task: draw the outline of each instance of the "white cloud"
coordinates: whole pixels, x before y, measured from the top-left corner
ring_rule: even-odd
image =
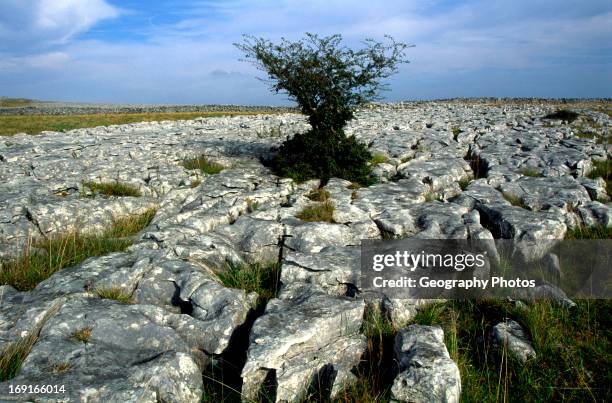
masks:
[[[610,72],[592,66],[609,64],[612,11],[592,4],[579,6],[548,1],[547,6],[530,7],[533,0],[500,1],[490,0],[470,0],[459,4],[436,1],[387,0],[383,6],[373,1],[323,0],[250,0],[193,1],[187,6],[177,6],[170,11],[182,17],[169,19],[151,17],[157,24],[128,25],[129,32],[137,32],[131,41],[87,40],[77,37],[101,20],[129,14],[110,5],[104,0],[33,0],[27,3],[22,0],[0,0],[0,53],[0,87],[13,88],[14,95],[35,96],[37,90],[73,99],[133,102],[223,102],[252,103],[277,101],[254,76],[264,77],[248,64],[238,61],[241,55],[232,45],[244,33],[276,39],[281,37],[298,38],[306,31],[322,34],[342,33],[351,45],[368,36],[379,38],[388,33],[400,41],[417,44],[406,52],[410,61],[394,79],[394,88],[405,88],[415,77],[428,85],[455,85],[457,76],[499,69],[509,74],[533,80],[535,92],[538,83],[537,76],[569,75],[586,88],[590,82],[611,82]],[[576,76],[576,71],[592,71],[591,76]],[[456,94],[461,95],[461,83],[456,83]],[[445,97],[446,87],[434,93]],[[12,43],[11,49],[4,49],[2,43]],[[495,93],[497,83],[492,83],[490,93]],[[581,70],[584,63],[592,63],[591,67]],[[548,86],[556,85],[551,77]]]
[[[25,52],[45,46],[66,43],[77,35],[88,30],[97,23],[103,20],[120,16],[120,10],[112,6],[104,0],[34,0],[30,1],[16,0],[1,0],[0,5],[0,49],[4,48],[16,52]]]

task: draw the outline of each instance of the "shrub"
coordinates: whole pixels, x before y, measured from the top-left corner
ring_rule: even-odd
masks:
[[[271,89],[277,93],[283,91],[297,103],[302,113],[306,114],[312,129],[305,133],[297,134],[281,146],[271,165],[279,175],[301,181],[317,177],[325,181],[332,177],[339,177],[364,184],[371,182],[367,163],[372,158],[365,145],[344,134],[343,128],[347,122],[353,118],[356,107],[375,98],[379,90],[385,89],[380,81],[396,72],[398,64],[406,61],[404,52],[407,45],[396,42],[388,36],[389,44],[366,40],[364,49],[354,51],[342,45],[342,38],[339,34],[321,38],[308,32],[304,39],[294,42],[283,39],[279,45],[268,40],[245,35],[243,44],[235,44],[255,66],[266,72],[273,83]]]
[[[368,166],[371,156],[365,145],[357,141],[353,136],[347,138],[343,132],[328,135],[324,133],[317,133],[313,130],[306,133],[297,134],[282,145],[271,165],[280,176],[291,178],[299,182],[314,178],[321,178],[324,182],[333,177],[343,178],[365,185],[374,183]]]
[[[578,118],[579,114],[573,111],[563,109],[557,111],[553,113],[551,113],[545,116],[544,119],[559,120],[568,121],[566,122],[571,123]]]

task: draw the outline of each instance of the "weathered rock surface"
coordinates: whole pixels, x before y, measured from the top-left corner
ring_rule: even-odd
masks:
[[[528,360],[536,357],[536,353],[533,347],[529,341],[523,329],[520,324],[513,320],[506,320],[506,321],[499,323],[492,328],[490,337],[494,345],[498,346],[498,348],[507,348],[510,353],[515,355],[523,364]]]
[[[363,300],[330,296],[318,290],[302,286],[282,290],[278,299],[274,299],[269,302],[263,315],[255,321],[251,332],[246,364],[242,370],[243,384],[242,391],[244,399],[255,399],[271,371],[276,381],[276,401],[300,402],[304,397],[309,387],[319,382],[331,385],[331,397],[335,395],[355,377],[350,371],[356,367],[366,348],[366,338],[359,334],[365,307]],[[321,380],[317,378],[324,375],[328,378]]]
[[[324,187],[335,207],[332,223],[304,222],[296,217],[305,206],[314,203],[305,196],[321,184],[317,179],[300,184],[275,176],[261,163],[287,135],[308,129],[305,118],[293,114],[139,123],[29,136],[21,134],[0,140],[0,259],[14,259],[32,239],[73,230],[96,232],[108,226],[114,219],[158,206],[154,219],[127,251],[94,258],[56,273],[30,292],[20,292],[9,286],[0,286],[0,349],[18,339],[41,333],[15,381],[27,383],[52,380],[72,383],[70,398],[97,401],[200,401],[204,365],[227,351],[237,330],[247,326],[258,296],[222,286],[216,274],[228,264],[280,263],[282,289],[252,326],[249,343],[238,347],[249,353],[242,372],[244,395],[252,397],[272,378],[276,384],[276,400],[298,401],[308,389],[321,384],[331,397],[355,380],[352,371],[367,348],[360,330],[365,306],[386,311],[395,325],[403,325],[415,315],[423,301],[394,299],[360,290],[359,246],[362,239],[408,237],[478,239],[485,244],[495,237],[526,241],[522,252],[526,260],[549,253],[548,246],[563,238],[567,230],[580,225],[612,226],[612,205],[603,180],[586,178],[597,160],[609,159],[610,118],[594,111],[581,111],[598,123],[593,140],[575,137],[576,126],[541,120],[552,108],[544,104],[467,105],[439,102],[380,105],[362,109],[345,130],[387,159],[373,169],[381,182],[363,189],[341,179],[331,179]],[[410,327],[398,336],[401,371],[392,390],[397,399],[454,401],[459,395],[458,373],[442,343],[440,330]],[[127,183],[139,189],[143,197],[106,197],[89,195],[84,181]],[[215,176],[182,167],[183,160],[201,155],[227,168]],[[570,307],[573,303],[560,290],[544,284],[523,299],[546,296]],[[131,297],[131,306],[96,298],[96,289],[117,288]],[[71,333],[89,325],[92,329],[90,342],[77,342],[70,338]],[[549,239],[534,250],[527,241]],[[497,257],[494,245],[486,251]]]
[[[395,379],[391,390],[393,399],[400,401],[411,402],[459,402],[461,390],[461,381],[458,367],[450,358],[444,342],[444,334],[441,328],[431,326],[411,325],[397,333],[395,341],[395,357],[398,363],[400,373]]]

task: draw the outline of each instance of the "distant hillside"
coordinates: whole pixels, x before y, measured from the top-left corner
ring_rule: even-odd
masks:
[[[29,105],[33,103],[34,101],[30,99],[22,98],[18,98],[0,97],[0,107],[20,107]]]

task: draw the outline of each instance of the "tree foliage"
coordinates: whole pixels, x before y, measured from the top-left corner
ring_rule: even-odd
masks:
[[[266,39],[246,35],[242,44],[235,44],[257,68],[267,73],[273,91],[286,93],[308,118],[313,130],[285,142],[281,147],[274,165],[281,174],[303,180],[312,177],[327,179],[334,176],[363,181],[370,155],[365,146],[354,139],[347,139],[342,130],[346,123],[353,118],[357,106],[376,99],[379,92],[386,88],[382,80],[395,73],[399,63],[406,62],[405,51],[408,45],[396,42],[387,35],[385,43],[366,38],[363,49],[353,50],[343,45],[341,35],[322,37],[308,33],[303,39],[293,42],[283,38],[280,43],[276,44]]]

